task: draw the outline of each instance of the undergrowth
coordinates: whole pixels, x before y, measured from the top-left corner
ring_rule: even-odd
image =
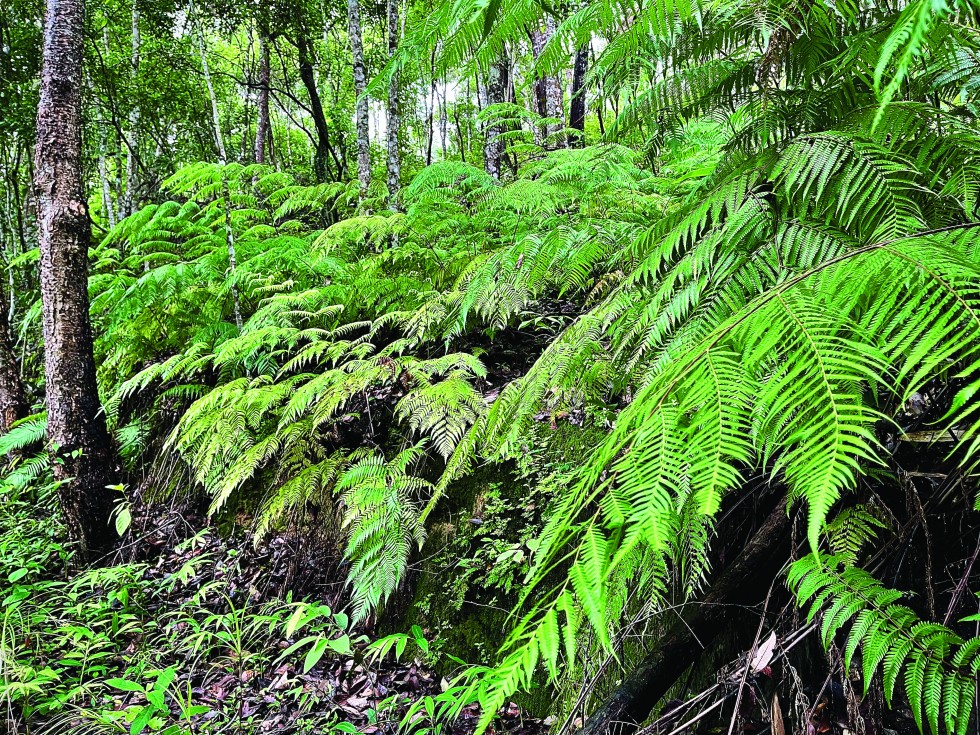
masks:
[[[245,576],[238,563],[242,552],[206,528],[145,563],[121,563],[78,570],[61,540],[63,535],[54,506],[55,487],[49,481],[18,490],[7,484],[0,508],[0,576],[3,580],[0,637],[0,695],[8,732],[83,733],[160,733],[167,735],[227,732],[340,733],[366,732],[400,720],[410,700],[421,696],[435,684],[423,672],[413,673],[412,657],[430,649],[420,629],[374,641],[353,627],[350,616],[316,600],[293,600],[264,594],[256,577]],[[404,666],[393,661],[396,654],[408,660]]]

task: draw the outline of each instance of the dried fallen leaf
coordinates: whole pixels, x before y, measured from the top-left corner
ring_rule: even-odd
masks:
[[[758,673],[768,666],[772,661],[776,646],[776,635],[774,631],[757,649],[750,663],[750,670],[754,673]]]

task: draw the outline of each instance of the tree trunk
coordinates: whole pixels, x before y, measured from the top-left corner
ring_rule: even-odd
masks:
[[[548,116],[557,120],[549,130],[553,133],[564,127],[564,92],[561,75],[554,74],[546,77],[547,111]],[[545,23],[546,40],[550,40],[557,31],[557,25],[554,17],[546,14]]]
[[[297,42],[300,77],[310,99],[310,113],[313,119],[317,139],[313,163],[314,175],[317,181],[321,183],[331,180],[341,180],[345,172],[345,167],[331,146],[329,129],[316,83],[316,79],[305,30],[302,26],[298,29]],[[330,162],[332,158],[337,167],[336,172],[331,171]]]
[[[259,46],[258,94],[256,131],[254,143],[254,159],[257,164],[264,164],[266,157],[266,146],[270,128],[269,100],[270,96],[270,56],[268,42],[263,32],[259,30]]]
[[[466,139],[465,139],[459,111],[459,104],[455,102],[453,111],[456,130],[458,135],[461,162],[466,163]]]
[[[555,134],[564,126],[563,93],[560,77],[556,75],[538,75],[535,81],[535,90],[537,113],[543,117],[553,118],[558,121],[543,125],[537,134],[543,144],[548,146],[549,142],[544,138]],[[531,36],[532,55],[536,63],[540,59],[545,47],[556,31],[556,23],[552,16],[546,15],[543,29],[539,26],[532,29]]]
[[[429,93],[427,104],[427,136],[425,154],[426,166],[431,165],[433,158],[433,151],[435,135],[435,116],[436,106],[438,101],[435,59],[437,49],[433,48],[430,58],[429,67],[431,75]]]
[[[547,117],[547,91],[545,77],[536,72],[533,86],[535,105],[535,112],[542,117]],[[532,56],[536,64],[539,60],[543,49],[546,43],[545,35],[539,26],[534,26],[530,32],[530,36]],[[542,136],[545,132],[546,126],[542,125],[540,129]],[[539,133],[536,129],[536,139]]]
[[[387,119],[387,185],[389,200],[389,208],[394,211],[398,210],[397,197],[401,182],[399,138],[401,124],[399,98],[399,76],[396,70],[391,77],[388,90]],[[389,58],[393,59],[398,49],[399,37],[399,23],[398,0],[387,0],[387,34]]]
[[[210,72],[203,30],[198,19],[197,26],[199,53],[202,65],[203,75],[205,80],[211,107],[213,131],[219,159],[222,165],[226,165],[228,161],[221,128],[219,107]],[[192,13],[196,14],[192,6]]]
[[[780,502],[735,559],[715,581],[701,601],[687,605],[665,634],[649,648],[649,653],[623,681],[604,704],[589,717],[581,731],[582,735],[630,735],[651,713],[653,708],[692,663],[692,652],[700,651],[719,636],[733,621],[733,606],[741,607],[758,603],[788,556],[791,525],[784,502]]]
[[[439,119],[440,123],[440,155],[443,160],[448,156],[448,114],[446,96],[446,82],[444,78],[441,93],[438,97],[440,115]]]
[[[55,478],[60,482],[59,495],[69,533],[83,558],[92,559],[111,548],[114,538],[109,524],[114,494],[106,487],[118,482],[119,471],[98,396],[87,288],[88,255],[91,227],[85,204],[82,173],[82,102],[81,98],[85,0],[47,0],[35,160],[35,190],[37,195],[43,332],[45,344],[45,367],[48,441]]]
[[[574,147],[580,147],[584,145],[584,137],[586,106],[586,91],[584,87],[584,81],[588,66],[590,44],[586,43],[576,53],[574,61],[570,109],[569,126],[578,132],[572,135],[570,142]]]
[[[115,227],[117,221],[115,209],[112,201],[111,186],[108,175],[107,162],[107,149],[104,125],[104,121],[99,121],[99,142],[98,171],[101,183],[101,193],[103,209],[110,227]]]
[[[20,378],[14,352],[8,321],[8,313],[6,309],[0,308],[0,432],[6,433],[14,422],[28,415],[29,407]],[[0,304],[4,300],[2,290],[0,286]]]
[[[359,201],[363,203],[367,196],[371,178],[368,100],[365,93],[367,85],[360,17],[360,9],[359,0],[348,0],[348,30],[353,62],[354,91],[356,96],[355,117],[357,160],[359,188]]]
[[[126,164],[126,184],[124,212],[126,216],[133,214],[137,206],[139,190],[137,168],[139,141],[140,110],[137,95],[133,101],[133,106],[130,112]],[[133,0],[131,15],[131,68],[130,72],[133,91],[138,88],[138,75],[140,62],[141,42],[139,23],[140,17],[137,2]]]
[[[484,164],[485,172],[499,180],[501,172],[501,164],[503,156],[503,142],[500,136],[502,132],[502,126],[493,122],[486,126],[485,135]],[[506,63],[505,58],[502,54],[500,59],[491,64],[489,71],[486,92],[486,100],[487,106],[504,102],[506,72],[505,67]]]
[[[430,83],[430,88],[427,108],[427,133],[425,154],[426,166],[431,165],[433,154],[433,149],[435,134],[435,113],[437,101],[437,81],[434,75]]]
[[[98,146],[97,169],[100,181],[102,211],[111,229],[118,223],[117,210],[112,200],[111,184],[108,174],[107,159],[109,155],[105,129],[108,123],[105,118],[111,113],[100,103],[96,104],[98,135]],[[86,74],[87,87],[89,92],[98,101],[98,97],[92,78]],[[120,210],[124,217],[126,211]]]

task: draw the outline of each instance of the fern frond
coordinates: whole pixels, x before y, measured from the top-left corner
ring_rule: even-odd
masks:
[[[933,735],[938,735],[941,723],[948,733],[966,733],[973,707],[977,673],[980,669],[980,642],[977,638],[966,641],[945,626],[922,621],[907,607],[896,604],[902,593],[886,588],[865,571],[847,564],[843,557],[830,556],[822,559],[808,557],[795,562],[787,577],[801,605],[811,601],[810,618],[821,612],[823,616],[821,631],[825,647],[853,619],[845,646],[845,668],[859,648],[863,653],[862,666],[866,692],[874,672],[882,668],[886,699],[890,702],[904,670],[904,689],[920,732],[926,723]]]

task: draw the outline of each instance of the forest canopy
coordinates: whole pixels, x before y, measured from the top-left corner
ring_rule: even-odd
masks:
[[[0,696],[9,733],[533,733],[966,734],[977,730],[980,650],[980,6],[970,0],[657,0],[546,2],[527,0],[104,0],[8,0],[0,14],[0,573]]]

